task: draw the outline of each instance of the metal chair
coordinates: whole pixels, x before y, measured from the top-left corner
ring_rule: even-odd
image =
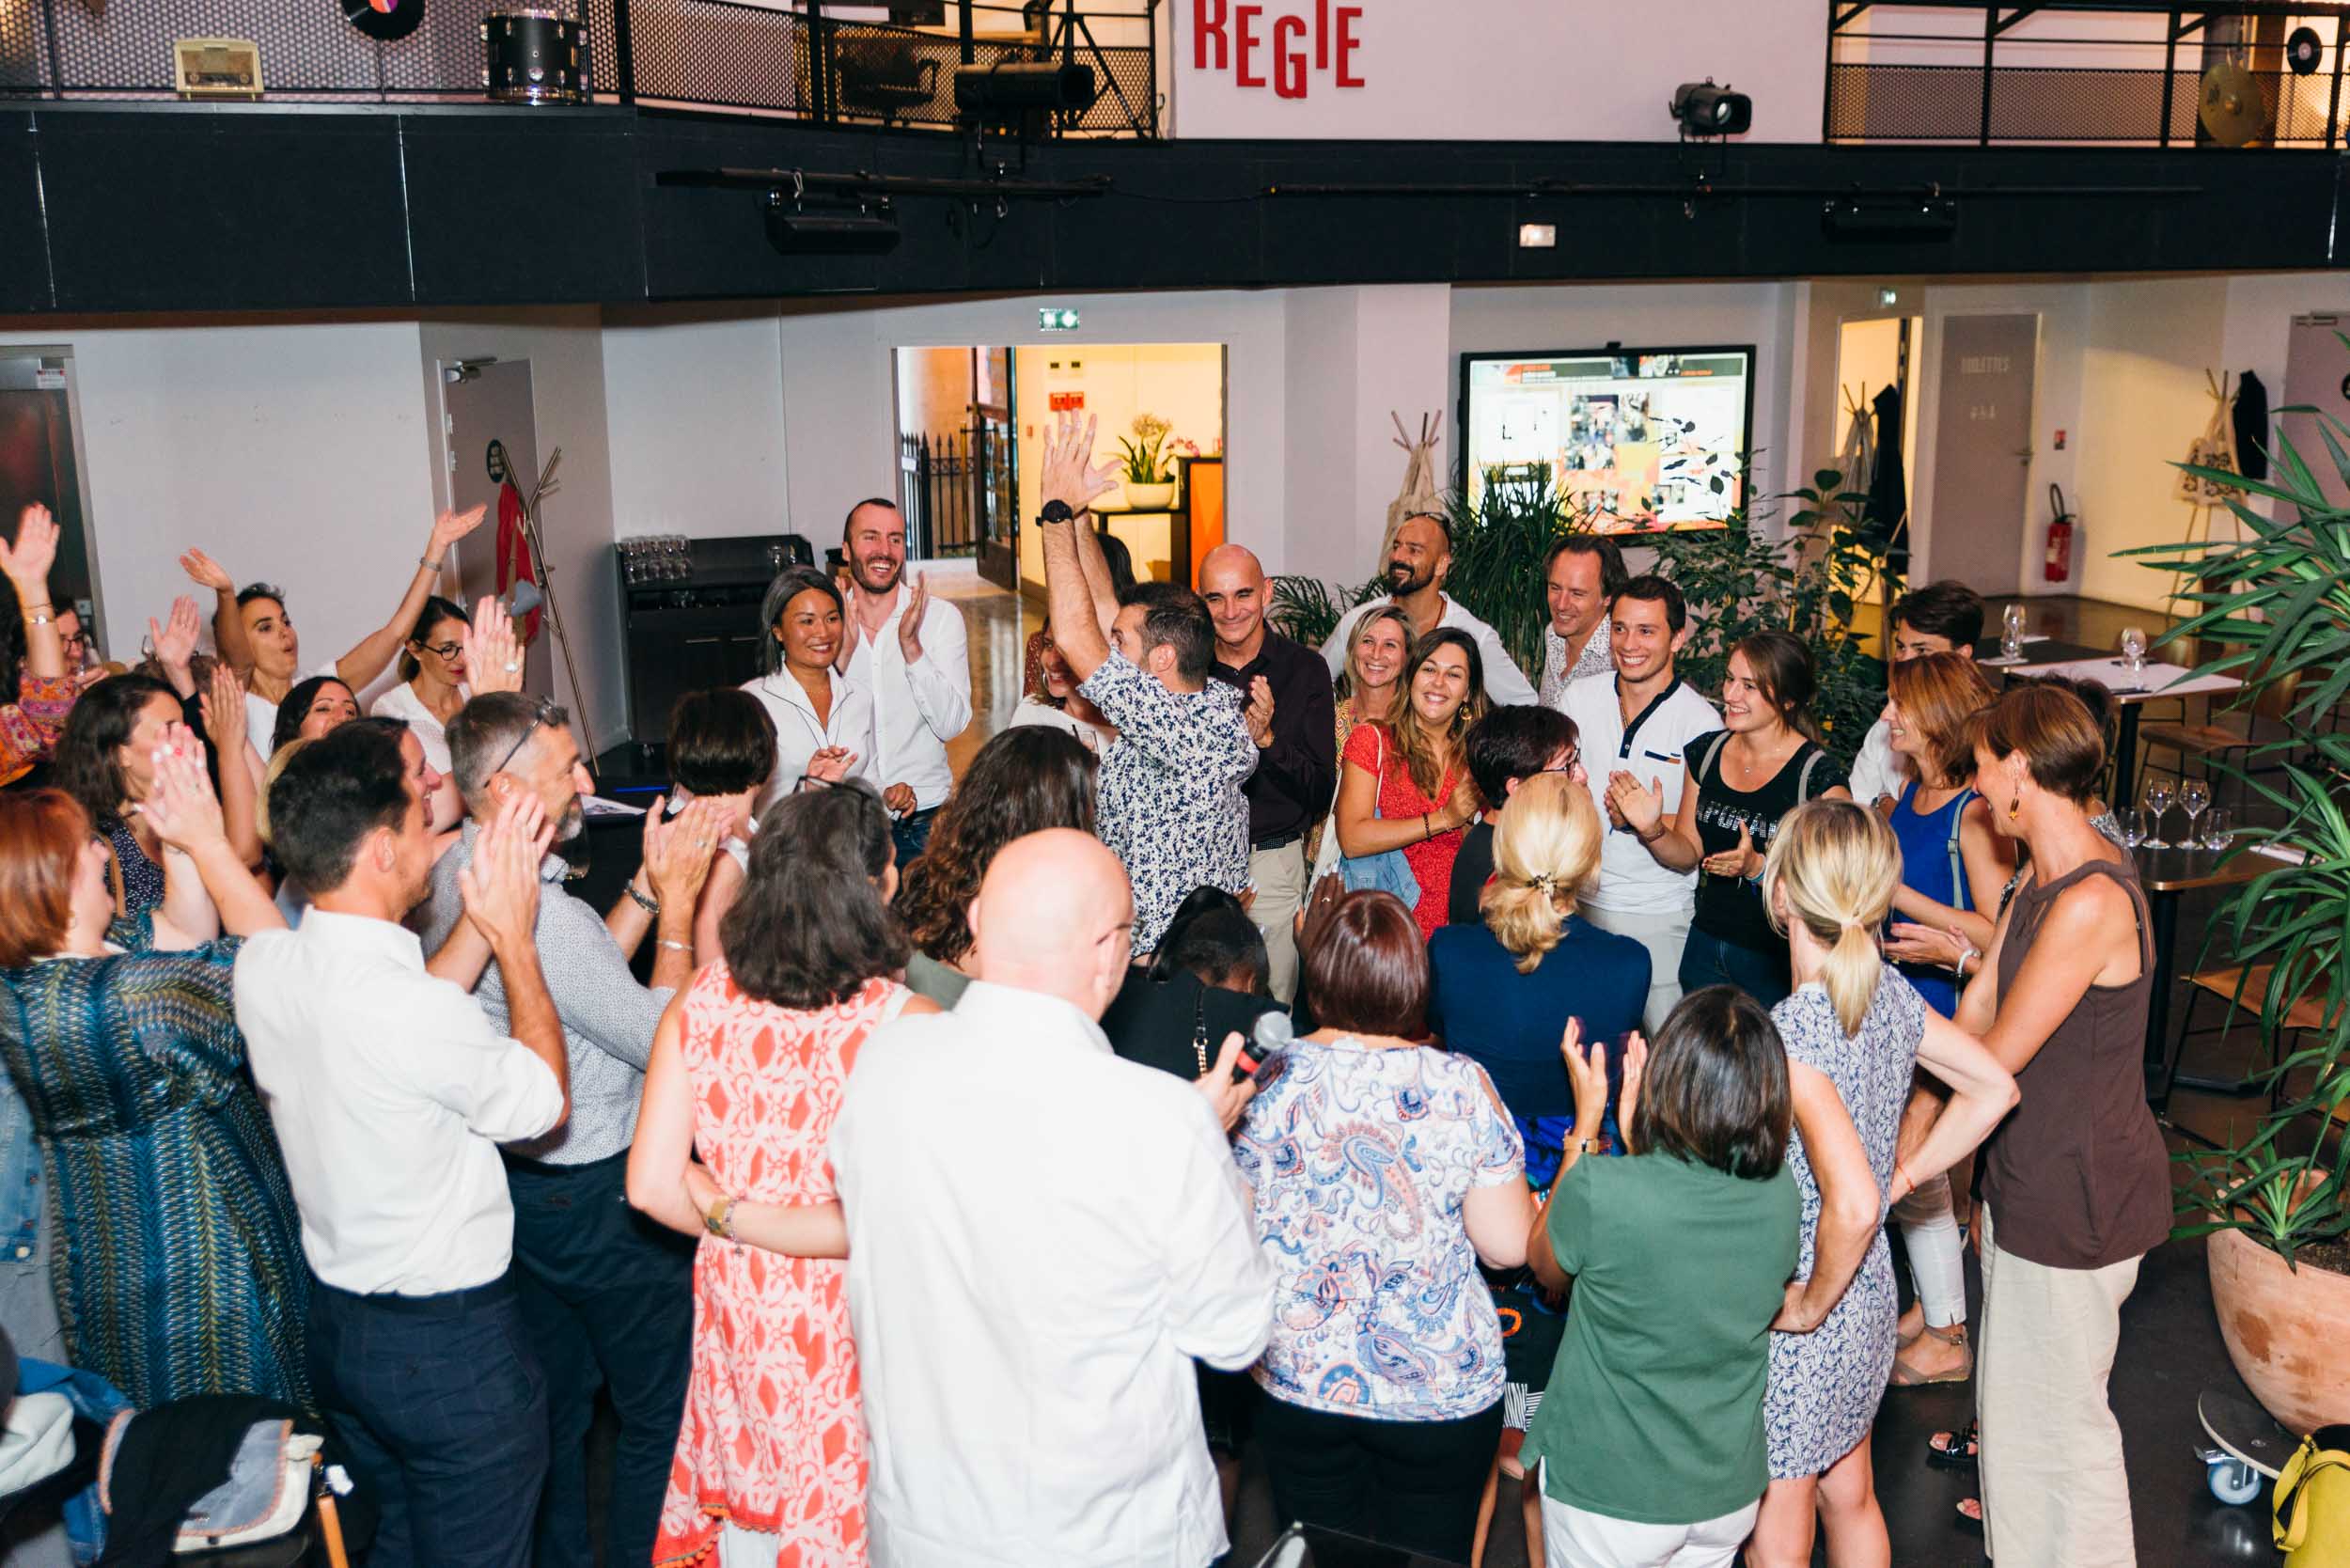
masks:
[[[2201,724],[2180,722],[2143,725],[2138,733],[2140,772],[2162,771],[2185,778],[2188,757],[2200,759],[2206,777],[2215,766],[2287,735],[2285,717],[2295,702],[2303,671],[2290,672],[2258,692],[2248,707],[2239,705],[2211,713]],[[2178,767],[2157,769],[2153,758],[2157,749],[2178,753]],[[2276,732],[2263,736],[2261,721],[2268,720]]]
[[[2226,966],[2199,972],[2187,977],[2190,989],[2187,1005],[2167,1059],[2159,1106],[2167,1108],[2173,1088],[2182,1080],[2181,1067],[2186,1038],[2194,1029],[2193,1019],[2201,996],[2207,994],[2220,997],[2225,1011],[2217,1031],[2223,1042],[2232,1031],[2238,1012],[2249,1015],[2257,1025],[2261,999],[2265,996],[2275,966],[2271,964]],[[2272,1043],[2268,1059],[2271,1071],[2291,1053],[2284,1048],[2282,1036],[2324,1029],[2324,1008],[2311,984],[2305,985],[2286,1011],[2278,1038]],[[2251,1075],[2233,1081],[2185,1076],[2189,1087],[2215,1093],[2242,1095],[2257,1092],[2260,1086]],[[2268,1086],[2271,1107],[2281,1103],[2283,1083],[2277,1079]]]
[[[940,63],[934,58],[918,57],[911,46],[902,40],[875,40],[854,46],[844,39],[838,68],[839,102],[848,112],[876,115],[886,127],[933,102]]]

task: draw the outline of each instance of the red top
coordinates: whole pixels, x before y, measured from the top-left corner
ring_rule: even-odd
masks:
[[[1406,822],[1441,809],[1461,778],[1458,763],[1447,770],[1433,799],[1419,792],[1396,748],[1390,727],[1380,723],[1359,723],[1347,738],[1343,760],[1380,780],[1375,801],[1380,818]],[[1450,879],[1464,832],[1457,827],[1406,846],[1402,852],[1420,890],[1413,914],[1425,940],[1447,922]]]

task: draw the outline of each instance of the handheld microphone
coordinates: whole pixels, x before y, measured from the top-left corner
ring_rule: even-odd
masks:
[[[1292,1020],[1286,1011],[1275,1010],[1261,1014],[1255,1022],[1250,1039],[1244,1043],[1240,1063],[1233,1068],[1233,1081],[1239,1082],[1260,1074],[1267,1062],[1287,1049],[1295,1040]]]

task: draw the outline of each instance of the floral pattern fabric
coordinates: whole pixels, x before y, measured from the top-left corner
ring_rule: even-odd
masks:
[[[695,1320],[691,1381],[654,1553],[657,1565],[714,1560],[722,1525],[776,1537],[777,1568],[859,1568],[866,1560],[867,1450],[856,1357],[847,1311],[845,1262],[788,1258],[713,1236],[700,1241],[694,1270]],[[694,1093],[696,1150],[721,1188],[742,1200],[767,1203],[822,1202],[837,1197],[826,1146],[856,1054],[874,1028],[896,1015],[909,993],[893,981],[875,979],[846,1002],[814,1011],[789,1011],[747,996],[721,962],[701,970],[685,996],[681,1046]]]
[[[70,675],[45,679],[26,671],[20,675],[17,700],[0,707],[0,785],[16,780],[51,755],[82,689]]]
[[[1771,1477],[1794,1480],[1822,1473],[1867,1435],[1887,1386],[1897,1347],[1897,1294],[1888,1242],[1880,1225],[1852,1285],[1811,1334],[1772,1333],[1764,1412]],[[1847,1037],[1824,987],[1810,981],[1772,1010],[1790,1059],[1818,1070],[1833,1082],[1860,1136],[1878,1191],[1881,1221],[1889,1192],[1900,1120],[1907,1099],[1924,1027],[1925,1002],[1904,976],[1887,965],[1857,1037]],[[1810,1275],[1823,1201],[1799,1132],[1789,1139],[1788,1161],[1800,1199],[1798,1278]]]
[[[1259,1242],[1278,1274],[1273,1334],[1254,1376],[1273,1397],[1324,1412],[1397,1420],[1449,1420],[1480,1413],[1503,1397],[1505,1373],[1501,1326],[1463,1223],[1463,1201],[1470,1189],[1523,1181],[1522,1145],[1480,1066],[1435,1048],[1373,1048],[1344,1039],[1327,1044],[1301,1040],[1286,1053],[1280,1072],[1251,1104],[1234,1148],[1236,1161],[1252,1183]]]

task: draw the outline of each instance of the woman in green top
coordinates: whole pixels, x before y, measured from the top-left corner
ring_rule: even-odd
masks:
[[[1768,1478],[1763,1415],[1770,1329],[1797,1262],[1799,1200],[1785,1160],[1792,1111],[1785,1051],[1767,1012],[1748,996],[1718,984],[1684,996],[1649,1048],[1635,1035],[1623,1063],[1619,1116],[1628,1157],[1583,1160],[1588,1143],[1570,1143],[1549,1203],[1529,1238],[1530,1266],[1555,1291],[1574,1280],[1574,1295],[1550,1383],[1523,1450],[1529,1469],[1540,1460],[1547,1568],[1628,1564],[1717,1568],[1730,1563],[1749,1533]],[[1582,1051],[1572,1022],[1563,1046],[1577,1102],[1577,1126],[1597,1126],[1607,1092],[1605,1047]]]

